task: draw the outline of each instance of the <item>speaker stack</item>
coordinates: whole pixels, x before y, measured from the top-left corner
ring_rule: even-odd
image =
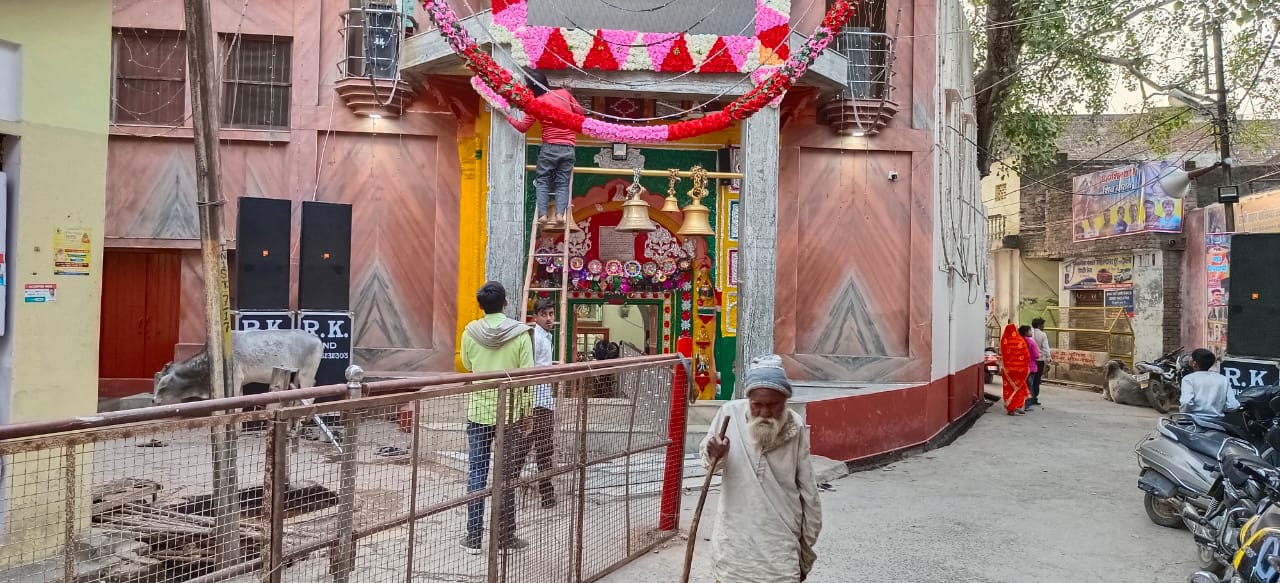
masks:
[[[350,205],[304,201],[302,205],[302,225],[299,274],[299,302],[298,327],[318,336],[324,343],[324,354],[317,375],[317,385],[345,383],[345,371],[352,361],[352,316],[349,305],[352,213]]]
[[[236,299],[235,330],[268,329],[292,329],[294,321],[289,304],[291,221],[291,200],[241,196],[239,203],[236,233],[237,248],[235,256],[235,295]],[[252,383],[241,388],[242,394],[259,394],[269,391],[268,384]]]
[[[1276,270],[1276,258],[1280,256],[1280,234],[1241,234],[1232,236],[1228,296],[1227,353],[1233,356],[1244,357],[1280,358],[1280,326],[1275,325],[1280,319],[1280,270]]]
[[[300,328],[319,337],[324,344],[323,356],[316,377],[316,385],[345,383],[345,371],[352,359],[352,316],[350,309],[351,205],[303,201],[299,266],[298,313],[290,312],[289,299],[290,281],[289,260],[292,237],[292,202],[287,199],[240,197],[237,226],[236,281],[236,330]],[[266,392],[268,385],[255,384],[244,387],[244,394]]]

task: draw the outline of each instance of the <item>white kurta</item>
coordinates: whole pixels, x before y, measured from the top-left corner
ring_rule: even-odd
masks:
[[[706,449],[707,440],[718,432],[725,415],[731,418],[726,435],[730,442],[729,454],[720,462],[718,471],[723,475],[712,542],[715,577],[722,583],[796,583],[802,580],[802,542],[810,551],[816,542],[821,526],[821,508],[810,458],[810,442],[808,429],[797,414],[788,410],[794,422],[791,438],[765,453],[753,440],[747,425],[748,400],[735,400],[727,403],[720,408],[701,447],[703,461],[709,465]]]

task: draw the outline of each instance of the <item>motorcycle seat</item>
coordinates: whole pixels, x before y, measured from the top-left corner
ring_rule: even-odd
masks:
[[[1233,486],[1242,487],[1251,476],[1235,466],[1239,464],[1264,472],[1276,470],[1254,452],[1236,444],[1228,443],[1223,446],[1220,458],[1223,476],[1229,480]]]
[[[1164,425],[1174,439],[1194,452],[1211,459],[1217,459],[1223,444],[1230,436],[1223,432],[1198,426],[1174,423],[1169,423]]]

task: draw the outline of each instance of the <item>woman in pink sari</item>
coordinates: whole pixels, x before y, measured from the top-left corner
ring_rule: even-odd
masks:
[[[1032,327],[1027,325],[1023,325],[1018,328],[1019,335],[1023,337],[1027,345],[1030,358],[1028,378],[1028,383],[1031,383],[1031,376],[1039,372],[1038,367],[1038,363],[1040,360],[1040,353],[1038,345],[1034,340],[1031,333]],[[1024,405],[1021,411],[1024,412],[1031,407]]]

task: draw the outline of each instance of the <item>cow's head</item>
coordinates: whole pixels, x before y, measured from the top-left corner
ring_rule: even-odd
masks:
[[[181,363],[169,362],[156,376],[153,402],[157,405],[165,405],[209,399],[211,394],[207,361],[199,355]]]

